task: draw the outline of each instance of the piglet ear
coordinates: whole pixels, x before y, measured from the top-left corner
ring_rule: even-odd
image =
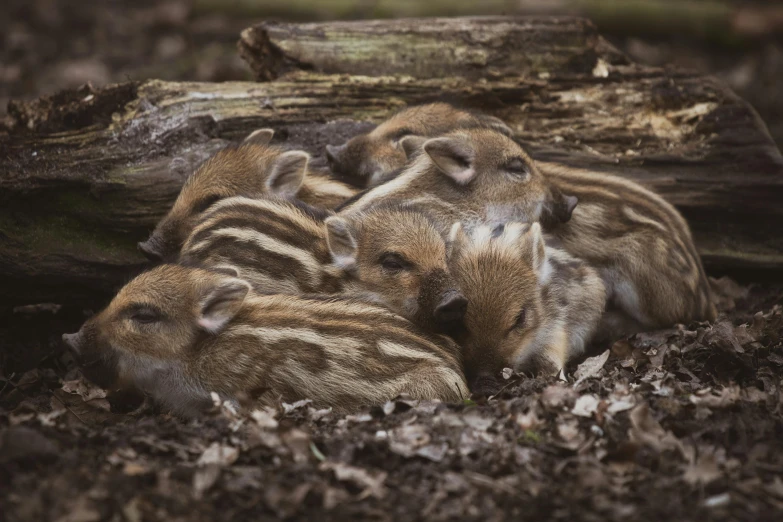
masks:
[[[433,138],[424,143],[423,148],[441,172],[452,179],[460,185],[466,185],[474,179],[476,175],[473,163],[475,154],[473,147],[466,139],[458,136]]]
[[[481,118],[482,123],[488,127],[509,137],[513,137],[513,132],[511,128],[504,122],[500,119],[496,117],[492,116],[483,115]]]
[[[339,162],[340,156],[347,145],[345,144],[337,146],[333,145],[326,145],[325,150],[326,158],[330,165]]]
[[[562,222],[566,222],[570,220],[577,205],[579,200],[576,196],[570,195],[562,195],[562,204],[563,212],[561,218]]]
[[[539,223],[535,221],[521,237],[523,254],[535,271],[541,273],[547,261],[546,257],[545,242],[542,234],[542,230]]]
[[[294,197],[300,189],[306,175],[308,162],[310,158],[309,154],[303,151],[290,151],[282,154],[275,159],[272,164],[270,169],[270,173],[266,183],[269,193],[283,197]]]
[[[552,187],[550,191],[550,195],[549,199],[544,201],[539,218],[540,223],[546,230],[550,230],[561,224],[569,221],[572,217],[573,213],[579,202],[577,196],[563,194],[561,190],[556,187]]]
[[[208,289],[200,303],[200,309],[198,321],[199,326],[212,334],[216,334],[223,330],[230,321],[239,311],[251,287],[248,282],[235,278],[224,278]]]
[[[244,139],[244,143],[248,144],[252,144],[264,146],[269,144],[272,139],[274,135],[274,130],[269,128],[263,128],[254,131],[250,134]]]
[[[327,228],[327,243],[334,263],[338,266],[344,269],[349,270],[355,267],[358,246],[358,242],[356,236],[356,232],[349,221],[342,217],[338,216],[331,216],[324,221]]]
[[[455,222],[452,226],[449,233],[447,243],[447,256],[449,260],[457,256],[467,243],[468,239],[461,222]]]
[[[407,158],[409,159],[418,152],[422,150],[423,145],[428,141],[425,137],[413,135],[409,135],[402,138],[399,142],[400,147],[402,148],[405,153]]]

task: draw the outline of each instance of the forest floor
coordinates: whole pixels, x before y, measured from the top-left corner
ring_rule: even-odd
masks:
[[[633,336],[554,378],[510,376],[497,396],[466,399],[461,405],[400,399],[355,415],[342,416],[302,404],[280,404],[278,409],[238,414],[223,404],[201,420],[181,421],[126,396],[111,396],[83,381],[59,343],[58,332],[76,330],[79,322],[49,309],[20,309],[12,332],[28,332],[22,352],[47,354],[34,370],[0,378],[0,512],[5,520],[102,521],[254,519],[347,520],[502,520],[506,519],[621,520],[781,520],[783,509],[783,287],[742,287],[725,278],[716,282],[722,314],[714,324],[697,324]],[[1,341],[6,350],[15,339],[4,337]]]

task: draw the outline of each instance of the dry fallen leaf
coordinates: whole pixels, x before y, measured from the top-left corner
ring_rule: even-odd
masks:
[[[214,464],[222,467],[229,466],[237,460],[239,455],[239,450],[235,447],[224,445],[214,442],[204,451],[196,463],[203,466]]]
[[[333,471],[336,479],[340,481],[352,483],[359,487],[364,488],[363,492],[359,496],[359,500],[371,496],[377,499],[383,499],[387,492],[384,483],[388,473],[381,471],[369,471],[365,469],[353,466],[340,462],[332,462],[328,461],[322,463],[319,468],[326,471]]]
[[[312,421],[316,422],[330,415],[333,411],[331,407],[317,410],[311,408],[308,410],[310,418]]]
[[[198,468],[194,474],[192,486],[194,498],[199,499],[203,497],[203,494],[213,486],[219,478],[222,468],[229,466],[235,462],[239,455],[239,449],[214,442],[201,455],[197,462]]]
[[[542,421],[538,417],[536,413],[535,409],[531,408],[527,413],[521,413],[517,414],[516,418],[516,422],[519,427],[523,430],[534,430],[538,428],[542,425]]]
[[[448,444],[444,442],[439,444],[430,444],[417,449],[415,455],[420,456],[432,461],[437,462],[442,461],[448,449]]]
[[[579,397],[576,402],[571,412],[575,415],[583,417],[592,417],[598,408],[599,400],[595,395],[587,394]]]
[[[716,495],[706,498],[703,502],[704,506],[710,508],[714,508],[721,507],[727,505],[731,502],[731,497],[729,493],[724,493]]]
[[[405,457],[411,457],[415,454],[417,449],[429,443],[431,439],[428,430],[424,425],[418,424],[412,424],[399,427],[391,431],[390,441],[389,446],[391,451]]]
[[[557,384],[546,387],[541,395],[540,400],[543,406],[548,409],[558,409],[570,407],[575,401],[578,395],[573,389],[569,388],[562,384]]]
[[[465,424],[479,431],[486,431],[494,422],[494,418],[482,414],[480,410],[474,408],[466,411],[462,417]]]
[[[574,375],[576,381],[574,384],[574,388],[587,379],[598,375],[608,359],[609,358],[610,350],[606,350],[601,354],[597,356],[588,358],[582,363],[578,367]]]
[[[636,400],[634,396],[629,394],[627,395],[614,395],[609,397],[608,402],[607,413],[614,414],[631,409],[636,405]]]
[[[294,428],[282,434],[281,438],[283,442],[290,451],[294,461],[299,463],[308,461],[312,453],[310,446],[311,440],[309,434],[299,429]]]
[[[312,400],[308,399],[297,401],[292,404],[290,404],[283,402],[282,405],[285,414],[288,414],[296,410],[304,407],[312,403]]]
[[[728,321],[724,320],[716,323],[707,331],[704,337],[705,344],[712,346],[734,353],[743,353],[745,352],[735,331],[735,327]]]
[[[62,387],[63,391],[81,396],[84,401],[90,401],[94,399],[104,399],[107,395],[106,391],[98,387],[93,385],[84,379],[77,379],[63,382]]]
[[[629,437],[632,442],[650,447],[656,451],[661,452],[669,450],[677,451],[684,455],[684,449],[681,442],[669,431],[664,430],[660,424],[652,415],[649,407],[645,402],[635,407],[630,413],[631,427],[629,430]]]
[[[710,389],[706,389],[700,394],[694,394],[690,396],[690,401],[697,406],[705,406],[711,408],[721,408],[730,406],[736,403],[740,398],[740,388],[737,386],[729,386],[722,389],[717,393]]]
[[[265,408],[253,410],[250,415],[258,426],[263,429],[274,429],[278,427],[278,423],[275,417],[275,413],[272,409]]]
[[[328,487],[323,496],[323,508],[328,511],[333,509],[339,505],[344,503],[349,500],[350,496],[345,490],[331,487]]]
[[[685,471],[683,478],[687,482],[692,485],[706,485],[716,480],[722,476],[722,472],[717,464],[714,453],[700,454],[694,463],[689,464]]]
[[[562,446],[572,450],[579,448],[584,440],[580,432],[578,422],[574,419],[557,422],[557,433],[563,442]]]
[[[196,500],[201,499],[204,493],[212,487],[217,481],[221,472],[221,466],[217,464],[209,464],[200,468],[194,473],[192,486],[193,488],[193,495]]]
[[[777,475],[773,480],[771,484],[764,485],[764,488],[767,492],[776,497],[783,500],[783,479]]]
[[[62,382],[62,390],[67,393],[78,395],[91,407],[110,412],[111,408],[110,404],[107,399],[107,393],[105,390],[94,385],[82,377],[76,379]]]

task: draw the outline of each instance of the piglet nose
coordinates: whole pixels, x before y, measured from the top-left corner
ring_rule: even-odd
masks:
[[[458,323],[462,321],[466,312],[468,301],[458,290],[450,290],[444,294],[442,299],[435,309],[434,314],[436,320],[440,325]]]
[[[62,339],[66,346],[74,352],[78,354],[80,349],[81,340],[81,336],[80,332],[76,332],[78,333],[63,334]]]
[[[159,250],[157,244],[152,237],[146,241],[140,242],[137,245],[139,249],[145,256],[148,260],[152,261],[157,262],[162,260],[163,256]]]
[[[469,381],[469,387],[473,396],[490,396],[498,392],[500,388],[500,382],[493,374],[484,371],[480,371]]]

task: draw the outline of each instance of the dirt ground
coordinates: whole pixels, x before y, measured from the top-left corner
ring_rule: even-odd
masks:
[[[349,417],[301,404],[280,404],[277,410],[238,413],[220,404],[211,416],[192,421],[177,420],[132,396],[108,395],[82,380],[58,342],[58,332],[76,329],[80,315],[45,308],[16,310],[16,332],[25,336],[1,342],[25,342],[25,353],[47,354],[32,370],[0,377],[0,512],[5,520],[101,521],[253,519],[332,520],[500,520],[511,519],[614,520],[780,520],[783,515],[783,296],[783,287],[744,287],[725,279],[716,282],[723,312],[715,324],[698,324],[640,335],[619,342],[558,377],[538,378],[507,374],[495,396],[474,398],[455,405],[401,399]],[[7,368],[22,363],[6,360]]]
[[[46,305],[13,309],[0,305],[0,521],[56,520],[61,522],[242,519],[393,520],[504,520],[508,519],[619,520],[783,520],[783,286],[742,286],[725,279],[716,282],[722,316],[715,324],[696,324],[636,336],[616,343],[556,378],[506,375],[496,396],[468,398],[461,404],[418,403],[403,399],[346,418],[302,404],[281,404],[277,410],[236,413],[224,404],[202,420],[182,421],[158,411],[135,396],[107,395],[83,381],[59,342],[61,333],[75,331],[92,310]],[[90,81],[95,85],[150,77],[212,81],[252,79],[234,49],[238,32],[254,21],[232,15],[198,14],[189,1],[9,0],[0,19],[0,119],[8,99],[33,97]],[[783,144],[783,100],[777,91],[783,70],[783,45],[774,41],[730,52],[714,52],[679,42],[660,43],[617,36],[616,42],[637,60],[658,64],[675,62],[719,74],[757,107],[779,144]]]

